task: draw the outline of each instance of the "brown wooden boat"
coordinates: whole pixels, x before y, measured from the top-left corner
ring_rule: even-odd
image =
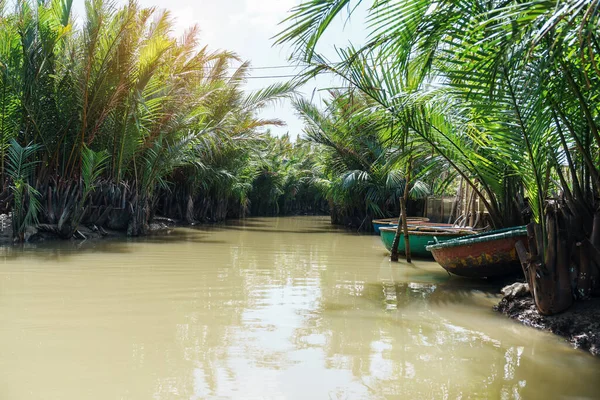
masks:
[[[431,252],[435,260],[450,273],[460,276],[475,278],[489,278],[512,274],[518,272],[521,268],[515,248],[515,244],[520,240],[527,244],[527,234],[526,227],[521,227],[498,230],[428,245],[426,249]]]

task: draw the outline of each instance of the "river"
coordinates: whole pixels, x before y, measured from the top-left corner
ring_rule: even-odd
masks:
[[[499,299],[494,286],[449,276],[434,262],[416,261],[413,265],[390,263],[378,237],[350,233],[331,227],[326,217],[295,217],[291,218],[251,219],[216,227],[181,228],[166,236],[141,239],[75,243],[51,243],[23,249],[5,248],[0,251],[0,400],[143,399],[416,399],[492,398],[496,399],[593,398],[600,396],[600,360],[572,349],[560,338],[519,325],[490,310]]]

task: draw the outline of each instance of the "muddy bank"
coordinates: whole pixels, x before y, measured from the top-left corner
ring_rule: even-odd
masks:
[[[127,237],[127,232],[122,230],[115,230],[92,226],[87,226],[81,225],[70,240],[79,242],[87,240],[97,240],[107,238]],[[57,228],[55,225],[45,224],[27,227],[24,237],[26,243],[35,243],[49,241],[65,241],[56,232]],[[176,227],[182,225],[168,218],[157,217],[148,225],[148,235],[166,234]],[[0,246],[4,246],[16,244],[13,234],[10,216],[6,214],[0,214]]]
[[[596,356],[600,356],[600,298],[582,302],[576,302],[568,311],[552,316],[540,315],[535,306],[533,299],[529,293],[521,290],[516,296],[511,294],[505,296],[499,304],[494,309],[530,327],[548,331],[566,338],[574,347],[587,351]]]

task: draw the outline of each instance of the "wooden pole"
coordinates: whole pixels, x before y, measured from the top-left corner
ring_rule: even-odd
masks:
[[[405,251],[405,256],[408,263],[412,262],[411,256],[410,243],[408,231],[407,221],[406,214],[406,201],[408,196],[406,195],[401,199],[401,208],[402,228],[404,233]],[[405,189],[405,193],[409,193],[407,189]]]
[[[402,198],[400,198],[400,216],[399,216],[395,234],[394,239],[392,246],[391,257],[391,261],[396,262],[398,262],[399,258],[399,251],[398,249],[400,236],[401,234],[401,229],[403,229],[403,222],[402,224],[403,219],[402,217],[404,212],[403,209],[402,202]]]
[[[407,219],[406,205],[409,193],[409,185],[411,177],[412,163],[412,159],[409,159],[409,165],[408,163],[405,185],[403,195],[400,199],[400,216],[397,227],[396,232],[392,246],[391,261],[397,262],[399,258],[398,251],[399,241],[401,233],[403,230],[405,246],[405,254],[407,262],[411,264],[411,257],[410,244],[408,232]]]

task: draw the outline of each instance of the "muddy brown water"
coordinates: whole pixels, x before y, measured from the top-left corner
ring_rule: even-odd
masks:
[[[24,249],[7,248],[0,250],[0,399],[317,399],[422,399],[491,398],[498,399],[600,398],[600,360],[573,349],[558,337],[521,326],[491,311],[498,299],[495,286],[449,276],[434,262],[418,261],[411,265],[390,263],[377,237],[352,234],[332,228],[325,217],[298,217],[273,219],[255,219],[214,228],[178,229],[169,236],[130,241],[108,241],[78,244],[50,244]]]

